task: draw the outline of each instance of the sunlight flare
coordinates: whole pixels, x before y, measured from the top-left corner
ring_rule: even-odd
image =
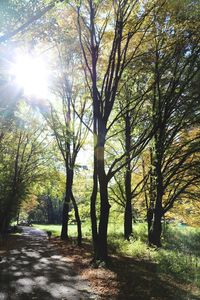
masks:
[[[48,94],[48,76],[47,65],[46,65],[44,60],[40,57],[33,57],[29,55],[22,55],[22,54],[17,56],[14,64],[12,70],[12,72],[15,78],[15,80],[18,86],[22,88],[24,92],[24,95],[28,96],[32,96],[40,98],[46,98]]]

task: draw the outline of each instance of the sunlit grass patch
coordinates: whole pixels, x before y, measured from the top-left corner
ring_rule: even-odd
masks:
[[[54,236],[59,236],[61,231],[61,225],[57,225],[45,224],[34,224],[33,227],[46,231],[51,231]]]
[[[185,253],[189,255],[195,255],[199,257],[200,257],[200,229],[198,228],[194,228],[187,226],[178,226],[168,225],[165,230],[164,233],[163,246],[165,249],[176,250]]]
[[[55,236],[60,236],[61,230],[62,225],[46,224],[34,224],[33,226],[36,228],[46,231],[51,231],[54,237]],[[91,232],[90,225],[88,224],[83,223],[82,230],[83,237],[87,237],[91,236]],[[70,224],[68,225],[69,229],[69,236],[72,237],[76,237],[77,235],[77,225],[75,224]]]

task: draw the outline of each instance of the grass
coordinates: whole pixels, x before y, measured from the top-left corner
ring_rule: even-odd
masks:
[[[60,236],[61,230],[61,225],[45,224],[33,224],[33,227],[46,231],[51,231],[54,237]],[[89,232],[91,232],[89,224],[87,224],[83,223],[82,230],[83,237],[90,237],[91,233]],[[76,224],[69,224],[69,236],[75,238],[77,235],[77,228]]]
[[[200,229],[196,229],[186,226],[182,227],[180,226],[172,225],[165,227],[163,234],[163,246],[160,250],[148,247],[147,242],[147,226],[143,223],[134,224],[134,234],[132,240],[129,242],[123,240],[123,226],[110,223],[108,231],[108,241],[110,254],[115,254],[123,256],[128,256],[138,260],[143,260],[154,263],[156,266],[156,270],[157,274],[165,274],[173,276],[176,280],[183,281],[189,284],[194,284],[200,288]],[[61,225],[34,225],[34,226],[43,230],[51,230],[54,236],[60,236]],[[82,229],[83,237],[87,239],[91,237],[91,231],[89,223],[82,223]],[[76,237],[76,225],[69,224],[69,235],[72,237]]]
[[[55,236],[59,236],[61,231],[61,225],[44,224],[33,224],[33,227],[46,231],[51,231],[54,237]],[[74,231],[75,233],[75,229],[74,227]]]
[[[134,227],[134,234],[132,240],[129,242],[123,240],[123,235],[114,233],[109,236],[109,243],[111,252],[115,252],[121,255],[127,255],[142,260],[150,261],[156,263],[156,269],[158,274],[170,274],[179,281],[183,281],[190,284],[194,284],[200,288],[200,229],[196,229],[188,226],[187,227],[173,226],[171,225],[166,227],[163,233],[162,243],[163,247],[160,249],[150,248],[147,243],[147,228],[146,224],[136,224]]]

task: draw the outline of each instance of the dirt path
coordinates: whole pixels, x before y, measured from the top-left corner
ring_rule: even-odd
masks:
[[[15,237],[15,242],[2,256],[2,260],[0,263],[0,300],[29,300],[33,299],[44,300],[48,299],[49,300],[57,299],[61,300],[90,299],[97,299],[97,297],[91,290],[88,284],[74,272],[72,263],[68,260],[60,255],[56,248],[48,240],[46,235],[43,231],[29,227],[23,227],[23,234]]]

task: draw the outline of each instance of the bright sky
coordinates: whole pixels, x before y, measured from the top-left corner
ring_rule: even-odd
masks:
[[[27,53],[19,52],[16,56],[11,66],[11,70],[10,71],[18,87],[23,89],[24,96],[31,99],[35,103],[36,100],[38,106],[41,106],[43,102],[45,107],[46,100],[50,101],[53,99],[49,89],[49,84],[50,72],[48,66],[48,64],[42,56],[42,55],[38,56],[28,55]],[[92,153],[89,146],[85,149],[80,151],[77,158],[77,163],[83,166],[88,164],[88,163],[92,158]]]
[[[41,57],[34,57],[30,55],[24,54],[18,54],[15,59],[11,72],[14,76],[17,84],[20,88],[23,88],[25,97],[26,96],[31,96],[41,98],[47,98],[48,94],[48,71],[47,64],[45,64],[45,60]]]
[[[92,161],[93,163],[93,157],[92,150],[88,147],[90,146],[86,147],[84,148],[88,148],[83,150],[83,149],[80,150],[77,157],[77,164],[82,165],[80,166],[85,166],[89,167],[88,164],[90,164],[88,163]]]

